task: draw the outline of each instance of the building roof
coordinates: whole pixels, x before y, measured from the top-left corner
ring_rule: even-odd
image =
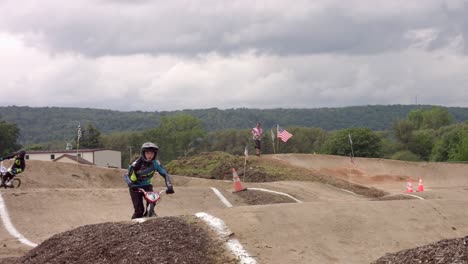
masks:
[[[108,151],[117,151],[115,150],[106,149],[102,148],[97,148],[99,149],[80,149],[62,150],[28,150],[26,154],[40,154],[53,153],[51,154],[58,153],[77,153],[77,152],[81,153],[86,152],[94,152],[107,150]]]
[[[65,154],[61,156],[53,160],[53,161],[57,161],[61,159],[66,158],[74,161],[81,164],[94,165],[93,163],[88,161],[89,160],[84,159],[81,157],[79,157],[67,154]]]

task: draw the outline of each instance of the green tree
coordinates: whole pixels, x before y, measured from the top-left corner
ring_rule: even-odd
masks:
[[[415,162],[420,161],[420,157],[417,155],[408,150],[402,150],[404,151],[399,151],[393,154],[391,158],[391,159],[398,160],[411,161]]]
[[[177,158],[181,156],[185,156],[192,152],[195,144],[206,136],[206,131],[201,120],[191,115],[183,114],[172,116],[167,116],[161,117],[160,127],[144,131],[142,135],[145,141],[152,141],[160,146],[160,160],[167,161]]]
[[[413,125],[414,129],[437,129],[441,127],[449,125],[453,123],[454,118],[446,108],[438,107],[433,106],[429,109],[418,109],[410,111],[408,115],[408,119]]]
[[[425,129],[427,130],[418,130],[413,132],[411,138],[410,142],[408,144],[408,150],[417,155],[423,160],[424,160],[428,161],[430,158],[434,142],[434,130],[430,129]]]
[[[421,128],[428,129],[438,129],[444,126],[447,126],[453,123],[454,117],[450,114],[446,108],[438,107],[433,107],[429,110],[424,112],[423,117],[423,127]]]
[[[85,129],[82,130],[82,136],[80,140],[80,148],[99,148],[103,147],[103,145],[101,141],[101,133],[93,124],[89,123],[88,124]]]
[[[121,152],[121,161],[124,167],[127,167],[133,159],[135,154],[139,153],[140,146],[132,145],[131,142],[131,138],[138,137],[139,132],[118,132],[102,136],[102,143],[105,149],[109,149],[116,150]]]
[[[395,138],[400,142],[405,145],[409,143],[411,139],[413,130],[415,129],[414,124],[410,121],[406,119],[402,119],[394,123],[393,127],[392,127]]]
[[[354,150],[354,156],[359,157],[381,157],[381,151],[382,145],[381,138],[374,132],[367,128],[351,128],[336,131],[332,133],[326,141],[324,145],[324,153],[333,155],[350,156]],[[349,135],[351,136],[352,142],[352,150],[350,145]]]
[[[321,151],[323,143],[324,143],[328,135],[326,131],[320,128],[310,128],[294,126],[292,127],[287,127],[286,130],[294,136],[285,143],[278,139],[279,148],[278,149],[279,153],[318,153]],[[270,142],[270,131],[268,131],[268,139]]]
[[[460,143],[455,147],[449,151],[449,160],[454,161],[468,161],[468,132],[464,131],[460,136]]]
[[[468,124],[458,124],[440,128],[436,133],[437,139],[434,145],[431,156],[431,160],[436,161],[447,161],[453,159],[457,160],[463,156],[464,151],[463,142],[464,142],[466,133],[468,133]]]
[[[17,143],[17,141],[20,131],[16,124],[12,123],[8,123],[4,121],[0,121],[0,155],[3,156],[10,154],[15,151],[17,151],[20,147],[21,149],[21,145]]]
[[[419,129],[423,127],[424,121],[424,112],[428,110],[421,109],[417,109],[409,112],[408,115],[407,120],[411,123],[413,128],[415,129]]]
[[[249,149],[253,149],[253,144],[251,138],[250,130],[246,129],[227,129],[225,130],[217,131],[209,133],[205,139],[200,147],[200,151],[221,151],[230,153],[235,154],[242,154],[246,145]],[[266,137],[262,137],[262,141],[264,141]]]
[[[393,136],[394,133],[390,130],[385,130],[387,131],[377,131],[376,133],[381,139],[382,150],[381,148],[382,157],[390,159],[396,152],[406,149],[406,146],[404,145],[400,142],[396,141],[394,137]]]

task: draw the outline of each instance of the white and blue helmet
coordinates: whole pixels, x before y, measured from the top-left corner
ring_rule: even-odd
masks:
[[[147,142],[143,144],[141,148],[141,158],[145,161],[149,161],[151,160],[146,160],[144,153],[146,151],[151,151],[155,153],[153,160],[156,159],[156,158],[159,148],[157,145],[151,142]]]

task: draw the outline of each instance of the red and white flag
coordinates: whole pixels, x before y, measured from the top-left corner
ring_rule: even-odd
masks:
[[[283,142],[287,142],[293,135],[287,131],[282,128],[278,125],[277,128],[277,137],[281,139]]]
[[[244,151],[244,154],[247,159],[248,157],[248,149],[246,144]]]

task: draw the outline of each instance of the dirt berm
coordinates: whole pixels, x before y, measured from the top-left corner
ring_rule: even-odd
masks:
[[[205,212],[223,220],[232,233],[230,237],[238,240],[257,263],[370,263],[390,253],[431,245],[438,249],[437,242],[446,239],[459,239],[468,234],[468,213],[466,209],[468,184],[466,164],[425,163],[400,162],[377,159],[354,159],[352,163],[348,158],[318,155],[281,154],[250,158],[245,176],[242,167],[237,168],[245,187],[272,190],[290,195],[300,202],[270,193],[266,194],[254,189],[234,194],[232,179],[206,179],[173,175],[176,194],[164,196],[157,209],[160,218],[140,224],[129,221],[132,211],[128,190],[121,178],[125,170],[98,168],[90,166],[47,162],[29,161],[27,171],[20,176],[24,184],[18,189],[1,189],[1,195],[9,218],[16,231],[24,238],[38,246],[33,249],[11,234],[11,226],[3,224],[0,230],[0,263],[121,263],[147,262],[166,263],[231,263],[233,256],[208,226],[193,216],[197,212]],[[424,181],[424,192],[408,194],[405,190],[407,180],[412,179],[416,188],[420,176]],[[248,181],[249,174],[262,167],[268,180],[261,182]],[[233,205],[229,208],[221,201],[212,188],[217,190]],[[163,181],[158,177],[155,182],[155,189],[163,189]],[[459,254],[460,247],[455,246],[453,251],[447,250],[442,254]],[[430,254],[422,248],[410,258]],[[358,190],[371,190],[381,194],[376,196]],[[397,257],[388,262],[378,263],[399,263]],[[286,172],[283,174],[275,174],[268,170]],[[273,169],[265,164],[280,165]]]

